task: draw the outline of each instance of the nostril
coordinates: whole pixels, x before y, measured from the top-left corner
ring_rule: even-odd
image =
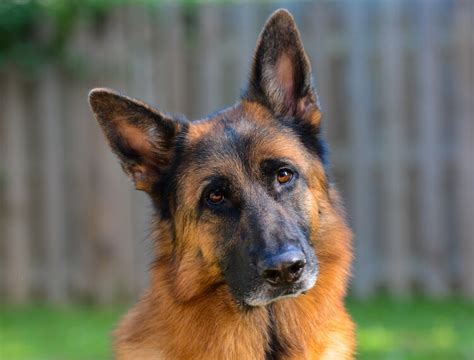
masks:
[[[274,256],[272,256],[262,259],[258,264],[260,274],[265,281],[274,286],[289,285],[297,281],[301,276],[306,263],[304,255],[301,251],[287,251]]]
[[[291,274],[297,274],[301,272],[305,265],[305,263],[303,260],[299,260],[301,261],[298,261],[288,267],[288,273]]]
[[[298,280],[300,277],[303,271],[303,269],[305,265],[305,261],[301,260],[300,260],[293,263],[286,267],[285,275],[285,279],[287,283],[292,283]]]
[[[268,270],[264,270],[262,274],[263,278],[268,282],[274,285],[278,284],[283,278],[283,275],[281,271],[280,270],[272,269],[266,269]]]

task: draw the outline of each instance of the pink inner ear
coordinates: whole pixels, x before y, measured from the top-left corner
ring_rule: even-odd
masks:
[[[152,145],[149,140],[145,130],[139,128],[129,124],[125,121],[120,121],[118,127],[118,131],[123,139],[125,139],[127,143],[134,151],[138,153],[144,158],[151,158],[153,153],[153,149]]]
[[[295,104],[294,89],[295,85],[294,72],[294,65],[292,62],[292,58],[287,53],[283,53],[279,58],[276,64],[276,74],[277,80],[282,91],[284,108],[289,112],[287,113],[293,113],[295,109]]]

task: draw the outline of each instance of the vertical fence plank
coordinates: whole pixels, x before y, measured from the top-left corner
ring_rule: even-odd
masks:
[[[439,47],[438,17],[439,1],[421,0],[419,43],[417,56],[418,64],[418,89],[419,99],[418,108],[420,159],[420,186],[419,205],[420,237],[421,251],[423,255],[422,268],[422,283],[427,293],[433,296],[445,296],[448,290],[446,277],[447,273],[447,245],[445,241],[447,234],[445,230],[442,196],[442,177],[445,170],[442,152],[441,121],[443,101],[441,94],[441,75]]]
[[[374,249],[375,249],[372,199],[373,195],[373,175],[371,165],[372,155],[370,117],[369,60],[368,31],[367,27],[368,21],[367,3],[350,2],[347,8],[349,59],[349,77],[348,81],[350,96],[349,112],[351,116],[350,120],[351,151],[352,157],[351,162],[351,173],[352,215],[354,219],[355,246],[356,252],[355,269],[357,276],[354,280],[354,291],[357,296],[364,297],[370,296],[374,291],[376,269]]]
[[[130,71],[127,78],[127,86],[134,95],[150,103],[154,103],[155,83],[152,81],[155,64],[152,50],[153,40],[153,31],[150,16],[152,9],[147,5],[129,7],[126,18],[128,31],[126,31],[126,44],[130,53],[129,62],[129,67]],[[140,27],[133,26],[136,24],[141,24]]]
[[[4,156],[5,162],[4,168],[5,172],[6,202],[5,239],[2,245],[5,275],[5,291],[9,299],[15,303],[23,303],[29,299],[31,282],[30,239],[30,225],[28,213],[30,190],[27,183],[28,175],[28,159],[26,139],[28,114],[23,97],[21,77],[15,69],[11,69],[6,75],[3,105],[3,115],[6,119],[5,126],[5,142],[2,146],[5,152]]]
[[[6,160],[7,162],[6,153],[6,136],[7,120],[4,113],[5,107],[5,101],[7,88],[6,87],[6,74],[0,71],[0,108],[4,110],[4,111],[0,112],[0,298],[6,295],[5,282],[5,255],[7,244],[7,231],[6,233],[8,211],[6,201],[6,185],[7,175]]]
[[[383,98],[384,104],[385,132],[384,181],[386,188],[384,203],[385,232],[384,236],[386,256],[386,271],[387,287],[395,294],[401,296],[408,295],[410,284],[410,257],[407,210],[407,170],[403,160],[402,152],[405,147],[402,121],[405,107],[402,86],[404,72],[402,39],[403,29],[401,21],[401,3],[396,1],[383,1],[381,5],[381,39],[382,63],[381,80],[385,84]]]
[[[101,284],[103,277],[102,272],[103,266],[101,262],[102,247],[98,223],[102,220],[99,215],[98,198],[98,180],[102,171],[100,161],[100,150],[104,148],[104,138],[97,123],[94,118],[86,100],[87,93],[94,87],[108,85],[102,81],[104,61],[104,51],[98,53],[97,48],[105,48],[94,28],[89,25],[77,29],[80,45],[78,49],[80,56],[87,60],[90,65],[86,68],[87,76],[84,77],[85,82],[83,90],[77,87],[76,106],[83,108],[85,117],[78,121],[82,122],[84,126],[83,132],[76,135],[76,139],[73,143],[73,148],[78,151],[77,156],[84,165],[78,165],[84,187],[83,198],[83,214],[81,236],[78,255],[80,259],[81,268],[78,277],[78,286],[82,296],[94,301],[98,301],[98,288]],[[83,135],[85,142],[80,142]]]
[[[192,89],[189,77],[186,73],[186,61],[187,55],[186,53],[185,20],[183,16],[183,9],[181,5],[177,4],[172,4],[161,9],[164,14],[164,21],[159,27],[160,31],[165,34],[166,42],[164,46],[166,49],[161,48],[160,53],[167,57],[163,74],[167,84],[162,83],[162,93],[168,94],[167,111],[182,113],[186,111],[191,112],[194,107],[194,98],[198,97],[197,94],[189,93],[189,89]]]
[[[38,86],[37,105],[38,120],[40,123],[40,133],[42,144],[42,182],[42,190],[44,209],[42,215],[44,230],[44,246],[46,259],[45,263],[46,271],[44,275],[47,280],[47,291],[46,295],[49,301],[58,303],[65,302],[67,296],[66,289],[66,281],[65,240],[66,234],[64,209],[65,205],[64,192],[64,161],[63,154],[64,142],[62,129],[63,125],[61,114],[62,92],[60,75],[57,68],[50,66],[43,70]]]
[[[237,67],[237,81],[240,86],[246,86],[250,71],[250,67],[253,51],[255,47],[259,30],[257,26],[258,18],[253,4],[248,3],[238,4],[236,11],[237,22],[234,23],[236,27],[234,30],[238,37],[238,45],[234,45],[232,49],[235,60],[236,58],[235,64]]]
[[[199,22],[200,26],[199,39],[199,46],[200,52],[199,59],[202,61],[199,63],[200,69],[199,87],[207,89],[204,91],[200,91],[200,107],[199,112],[200,116],[206,115],[210,111],[218,107],[222,107],[220,87],[222,53],[219,50],[219,42],[221,19],[220,20],[219,7],[215,4],[207,4],[199,7]]]
[[[66,198],[69,221],[67,235],[68,246],[67,251],[68,266],[70,270],[68,284],[73,294],[81,296],[88,293],[88,284],[93,280],[87,275],[89,252],[88,252],[91,233],[88,221],[90,200],[91,200],[89,183],[91,176],[87,155],[89,150],[86,144],[90,144],[91,140],[89,136],[92,125],[91,113],[87,104],[87,94],[90,89],[85,82],[74,76],[67,85],[68,109],[76,109],[65,117],[68,122],[65,138],[67,142],[67,158],[68,176],[66,184],[67,189]]]
[[[87,297],[91,298],[93,293],[91,289],[93,281],[93,274],[89,273],[94,252],[91,244],[94,239],[91,224],[89,220],[93,215],[90,207],[92,202],[93,196],[91,189],[92,174],[90,164],[91,154],[94,148],[93,143],[94,137],[90,135],[98,130],[95,125],[92,114],[87,103],[87,94],[91,90],[90,79],[94,69],[89,67],[85,69],[81,67],[77,67],[74,75],[66,78],[65,91],[67,102],[63,113],[65,124],[65,142],[67,174],[66,183],[67,191],[65,195],[68,209],[68,246],[67,251],[68,265],[71,269],[68,283],[71,290],[71,295],[81,298]],[[89,22],[82,18],[75,31],[69,44],[71,53],[83,59],[95,60],[90,56],[96,49]]]
[[[474,2],[466,0],[457,0],[456,5],[455,53],[456,59],[456,92],[457,105],[456,138],[458,142],[456,157],[456,189],[457,207],[456,212],[457,222],[460,239],[461,281],[461,290],[464,295],[474,298],[474,182],[474,162],[473,158],[474,150],[474,73],[473,69],[474,59]]]

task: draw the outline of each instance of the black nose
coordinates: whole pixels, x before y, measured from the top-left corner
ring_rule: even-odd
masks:
[[[306,263],[304,254],[298,250],[291,250],[280,254],[268,257],[258,263],[259,273],[267,282],[275,286],[292,284],[300,278]]]

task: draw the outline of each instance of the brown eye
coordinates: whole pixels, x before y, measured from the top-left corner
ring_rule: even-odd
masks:
[[[222,191],[220,190],[215,190],[209,193],[207,198],[209,203],[213,204],[217,204],[221,203],[224,199],[224,195]]]
[[[280,184],[284,184],[289,182],[293,177],[293,173],[291,170],[284,168],[277,171],[277,180]]]

